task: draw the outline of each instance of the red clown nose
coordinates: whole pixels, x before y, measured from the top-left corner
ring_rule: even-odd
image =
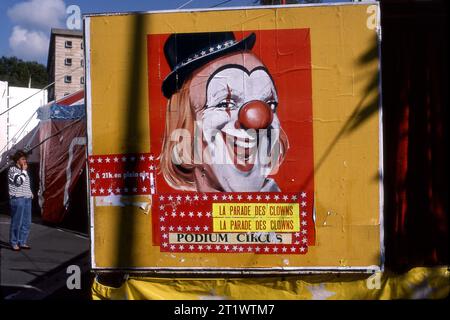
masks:
[[[238,116],[238,120],[235,125],[236,128],[251,129],[257,130],[266,128],[272,123],[273,117],[273,113],[269,105],[262,101],[258,100],[253,100],[246,103],[240,108]]]

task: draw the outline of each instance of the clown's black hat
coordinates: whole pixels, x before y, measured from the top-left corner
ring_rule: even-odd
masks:
[[[164,51],[166,59],[171,69],[171,73],[164,79],[162,86],[163,93],[166,98],[170,98],[174,92],[180,89],[186,79],[194,70],[219,57],[234,52],[239,51],[252,50],[256,39],[256,34],[252,33],[241,41],[236,41],[233,32],[210,32],[208,33],[182,33],[170,35],[164,46]]]

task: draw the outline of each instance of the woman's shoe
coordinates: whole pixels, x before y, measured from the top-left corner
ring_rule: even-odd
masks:
[[[24,249],[27,250],[31,249],[31,247],[27,245],[22,245],[21,244],[20,249]]]
[[[17,245],[12,245],[11,247],[13,251],[20,251],[20,247]]]

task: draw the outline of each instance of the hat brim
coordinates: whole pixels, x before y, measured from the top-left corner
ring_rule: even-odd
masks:
[[[180,66],[176,66],[172,72],[165,78],[162,84],[162,89],[163,93],[166,98],[170,99],[173,93],[180,89],[186,79],[194,70],[219,57],[234,52],[240,51],[251,50],[255,44],[256,38],[255,32],[251,34],[242,40],[222,49],[214,51],[214,52],[198,58]]]

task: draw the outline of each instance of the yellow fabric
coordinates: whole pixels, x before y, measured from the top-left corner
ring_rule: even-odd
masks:
[[[299,276],[274,277],[232,278],[169,278],[147,277],[131,277],[119,288],[108,287],[94,280],[92,291],[93,300],[109,299],[152,300],[195,300],[202,299],[259,300],[272,299],[276,300],[323,299],[335,300],[346,299],[442,299],[449,295],[450,287],[449,283],[450,273],[447,266],[437,268],[415,268],[403,274],[396,274],[389,272],[374,274],[323,274]]]

